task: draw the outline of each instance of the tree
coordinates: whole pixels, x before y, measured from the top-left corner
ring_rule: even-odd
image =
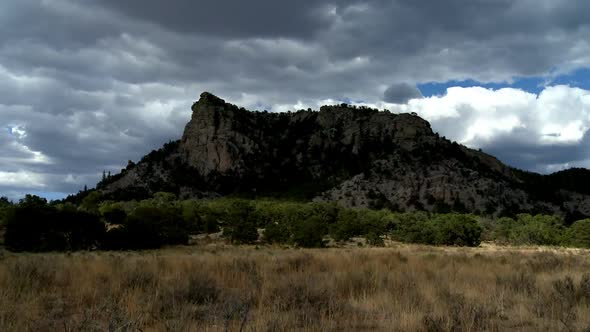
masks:
[[[0,207],[12,206],[12,202],[6,197],[2,196],[1,198],[0,196]]]
[[[0,226],[1,228],[4,223],[5,219],[9,209],[10,208],[12,207],[12,202],[7,199],[9,198],[4,197],[0,197]]]
[[[34,195],[27,194],[24,198],[19,201],[19,205],[20,207],[41,208],[46,206],[48,201],[44,198]]]
[[[98,214],[99,210],[99,204],[102,199],[102,195],[97,191],[92,191],[83,199],[80,205],[80,208],[88,212]]]
[[[61,209],[48,205],[45,199],[35,196],[27,195],[18,205],[11,208],[6,219],[5,243],[8,249],[15,251],[42,251],[91,249],[97,247],[102,239],[105,231],[105,226],[96,215],[77,210],[71,206],[64,205]]]

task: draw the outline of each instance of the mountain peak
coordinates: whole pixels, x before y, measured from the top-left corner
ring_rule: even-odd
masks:
[[[226,104],[225,100],[224,100],[209,92],[206,91],[200,94],[200,99],[196,102],[199,104],[217,105],[221,105]]]

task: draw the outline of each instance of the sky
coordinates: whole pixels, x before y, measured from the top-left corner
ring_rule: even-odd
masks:
[[[365,0],[236,1],[224,0],[101,0],[3,0],[0,4],[0,195],[16,199],[29,192],[54,199],[96,184],[104,170],[115,172],[166,142],[180,138],[191,113],[190,106],[203,91],[209,91],[230,102],[254,110],[285,111],[345,102],[401,112],[416,112],[430,122],[435,132],[473,148],[480,148],[512,166],[545,174],[573,166],[590,168],[590,1],[582,0]]]

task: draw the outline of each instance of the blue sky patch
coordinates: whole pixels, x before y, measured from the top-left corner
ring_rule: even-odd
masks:
[[[37,191],[32,191],[31,194],[46,198],[49,201],[54,200],[58,200],[66,198],[69,194],[60,192],[55,192]]]
[[[590,68],[583,68],[564,75],[559,75],[553,78],[541,76],[533,77],[516,77],[512,83],[504,82],[498,82],[484,83],[473,80],[463,80],[461,81],[453,80],[445,82],[429,82],[416,85],[425,97],[444,95],[448,87],[482,87],[495,90],[503,88],[514,88],[523,90],[532,93],[539,94],[546,86],[559,85],[567,85],[584,89],[590,90]]]

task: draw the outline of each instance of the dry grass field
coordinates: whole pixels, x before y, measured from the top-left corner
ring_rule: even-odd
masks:
[[[410,245],[394,245],[387,248],[340,248],[308,250],[225,246],[188,246],[141,252],[84,252],[68,254],[24,254],[0,253],[0,331],[348,331],[363,330],[398,331],[588,331],[590,327],[590,257],[588,251],[557,249],[484,247],[476,248],[445,248]]]

